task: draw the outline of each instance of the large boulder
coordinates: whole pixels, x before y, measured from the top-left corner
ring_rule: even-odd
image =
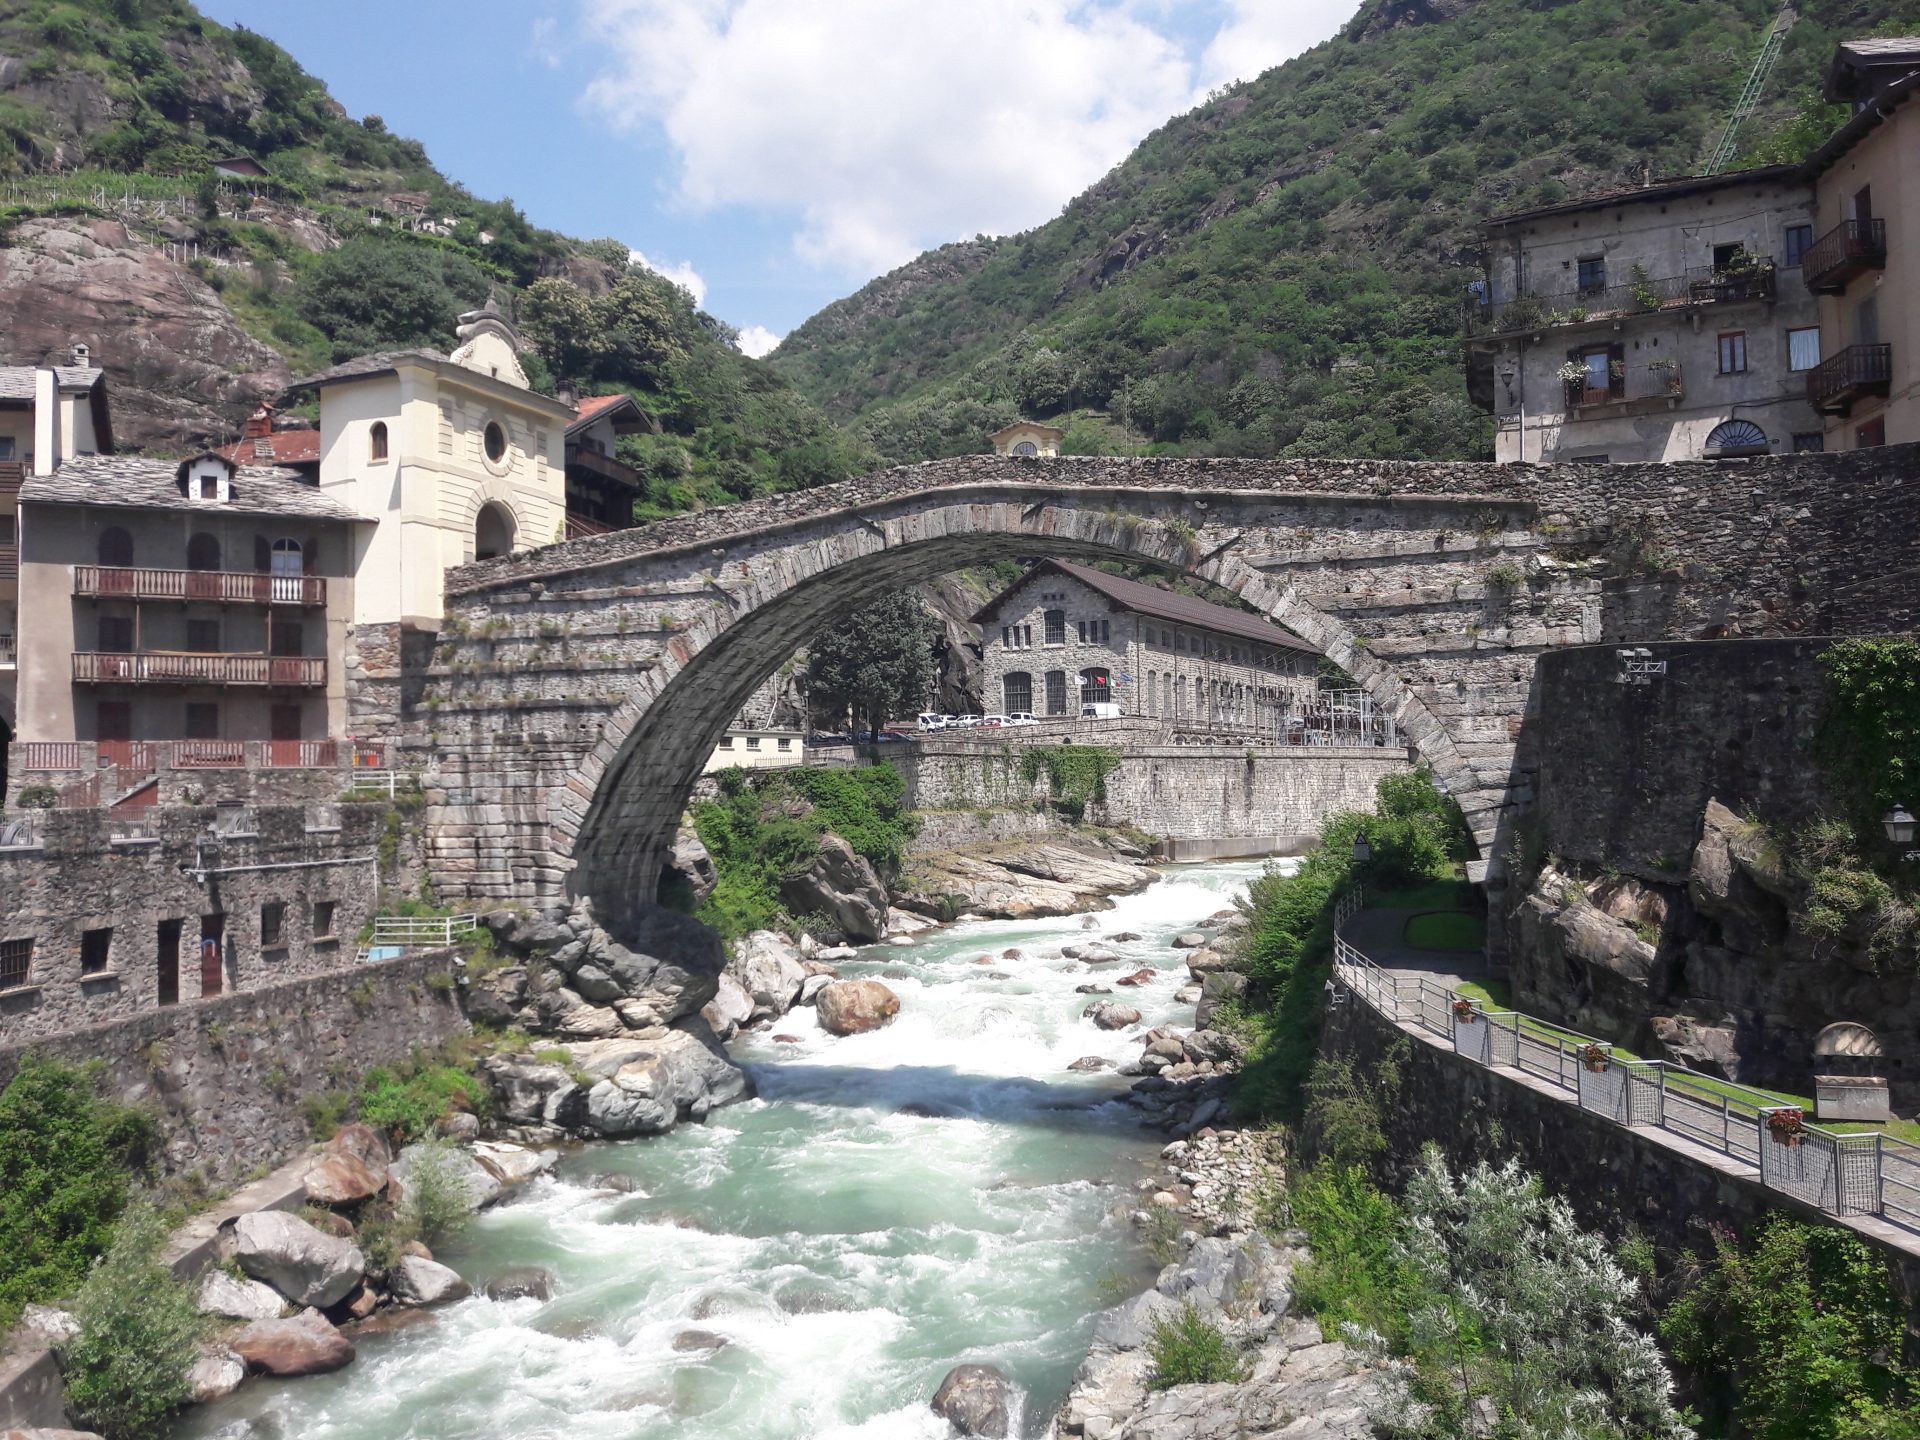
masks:
[[[451,1187],[463,1198],[470,1211],[477,1211],[499,1199],[503,1189],[500,1181],[465,1149],[443,1143],[410,1145],[403,1150],[391,1166],[390,1176],[400,1198],[406,1196],[411,1176],[422,1166],[434,1166],[442,1170]]]
[[[744,1071],[729,1058],[704,1022],[695,1020],[675,1028],[634,1037],[629,1042],[607,1046],[615,1063],[590,1086],[586,1099],[586,1128],[606,1138],[663,1133],[683,1120],[703,1120],[713,1109],[751,1095],[751,1085]],[[589,1063],[585,1066],[591,1075],[596,1067]]]
[[[309,1168],[304,1181],[309,1199],[321,1205],[340,1206],[357,1204],[376,1195],[385,1188],[390,1157],[386,1142],[370,1126],[354,1123],[343,1126],[326,1145],[321,1154]]]
[[[1232,971],[1215,971],[1203,976],[1201,996],[1196,1004],[1195,1023],[1198,1028],[1208,1027],[1222,1004],[1234,1002],[1244,996],[1249,986],[1248,976]]]
[[[1088,1006],[1082,1014],[1091,1019],[1098,1028],[1111,1031],[1122,1030],[1141,1021],[1141,1012],[1134,1007],[1112,1002],[1101,1003],[1097,1002]]]
[[[402,1258],[389,1275],[389,1288],[395,1301],[402,1305],[425,1307],[449,1303],[471,1296],[472,1288],[457,1272],[437,1262],[415,1256],[407,1256]]]
[[[268,1284],[297,1306],[326,1307],[342,1299],[359,1284],[367,1269],[363,1253],[348,1239],[328,1235],[305,1221],[283,1211],[262,1211],[240,1216],[233,1224],[232,1257],[247,1274]]]
[[[203,1275],[198,1297],[199,1310],[205,1314],[225,1319],[244,1321],[279,1318],[286,1312],[286,1302],[276,1289],[257,1280],[234,1276],[215,1266]]]
[[[527,1126],[549,1126],[564,1130],[576,1129],[585,1120],[585,1091],[566,1066],[519,1056],[489,1056],[481,1061],[481,1069],[490,1085],[497,1115],[510,1123]]]
[[[603,974],[618,988],[620,1018],[633,1029],[665,1025],[696,1013],[715,996],[727,958],[718,934],[689,916],[658,906],[637,906],[617,930],[595,929],[586,938],[584,962]]]
[[[752,1001],[752,1020],[775,1018],[786,1013],[797,1000],[807,975],[798,949],[777,932],[762,930],[752,932],[736,943],[734,956],[726,969]]]
[[[470,1021],[503,1030],[516,1023],[527,1000],[528,978],[526,967],[513,964],[473,977],[465,994],[464,1009]]]
[[[225,1397],[238,1389],[247,1376],[247,1364],[239,1354],[223,1344],[203,1345],[188,1372],[191,1402],[197,1404],[207,1404]]]
[[[356,1357],[353,1344],[316,1309],[309,1308],[290,1318],[255,1321],[234,1334],[228,1342],[253,1371],[279,1377],[290,1377],[326,1373],[342,1369]]]
[[[707,897],[717,884],[717,870],[709,852],[694,832],[688,829],[682,829],[677,832],[668,860],[667,869],[677,880],[685,896],[695,904]]]
[[[941,1382],[931,1402],[931,1408],[964,1436],[986,1437],[990,1440],[1005,1440],[1009,1433],[1011,1404],[1014,1388],[1006,1376],[992,1365],[962,1364],[951,1369]]]
[[[503,1190],[513,1189],[551,1169],[558,1158],[556,1152],[504,1142],[477,1140],[470,1147],[474,1159],[499,1182]]]
[[[833,982],[821,989],[815,998],[815,1006],[821,1027],[834,1035],[844,1036],[868,1032],[887,1025],[899,1011],[900,1003],[897,996],[885,984],[872,980],[844,980]]]
[[[721,976],[715,997],[702,1008],[701,1015],[722,1042],[733,1038],[753,1018],[754,1006],[753,999],[730,971]]]
[[[783,903],[796,915],[819,913],[828,916],[845,936],[859,943],[882,940],[887,930],[888,895],[869,863],[841,837],[830,833],[821,836],[814,856],[804,869],[784,879],[780,893]]]

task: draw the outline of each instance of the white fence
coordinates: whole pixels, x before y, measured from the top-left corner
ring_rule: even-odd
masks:
[[[1630,1128],[1657,1128],[1718,1152],[1753,1170],[1763,1184],[1837,1216],[1879,1216],[1910,1229],[1920,1229],[1920,1147],[1875,1132],[1847,1133],[1812,1124],[1777,1097],[1663,1061],[1643,1061],[1620,1056],[1608,1042],[1546,1024],[1515,1011],[1488,1009],[1427,978],[1389,973],[1336,933],[1335,980],[1391,1021],[1418,1026],[1482,1066],[1519,1072],[1566,1091],[1580,1107]],[[1355,891],[1336,908],[1337,926],[1361,906]]]
[[[419,917],[383,916],[374,918],[372,941],[373,946],[448,947],[459,937],[471,933],[479,927],[477,913],[443,917]]]

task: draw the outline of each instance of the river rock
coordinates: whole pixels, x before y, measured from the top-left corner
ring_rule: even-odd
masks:
[[[385,1140],[369,1125],[353,1123],[342,1126],[328,1142],[319,1157],[309,1168],[304,1178],[308,1198],[319,1204],[331,1206],[353,1205],[370,1198],[385,1188],[390,1156]]]
[[[289,1377],[327,1373],[343,1368],[355,1358],[354,1346],[317,1309],[309,1308],[290,1318],[255,1321],[234,1334],[229,1342],[250,1370],[278,1377]]]
[[[1075,993],[1085,995],[1105,995],[1113,993],[1112,987],[1098,984],[1089,983],[1076,986]]]
[[[812,1005],[816,1002],[819,992],[834,981],[837,977],[825,974],[815,974],[807,977],[801,988],[798,1003],[803,1006]]]
[[[679,879],[690,899],[696,904],[708,896],[718,882],[717,870],[710,854],[695,832],[682,827],[677,833],[667,864],[668,870]]]
[[[747,994],[752,1004],[752,1020],[775,1018],[785,1014],[796,1002],[807,976],[797,949],[783,936],[774,931],[763,930],[750,933],[736,943],[734,955],[726,970]]]
[[[731,1039],[752,1020],[754,1007],[752,998],[730,971],[720,977],[715,997],[704,1006],[701,1013],[718,1039],[723,1042]]]
[[[585,936],[583,965],[591,965],[618,987],[616,1018],[627,1028],[643,1029],[693,1016],[714,997],[728,958],[717,934],[692,917],[657,905],[639,904],[611,928],[591,927]]]
[[[845,937],[857,942],[880,941],[887,932],[888,896],[868,861],[839,836],[828,832],[820,837],[815,854],[804,869],[783,879],[779,896],[792,914],[826,914]]]
[[[1153,982],[1156,978],[1156,972],[1150,968],[1143,967],[1129,975],[1117,979],[1115,983],[1120,986],[1135,987]]]
[[[1229,968],[1228,958],[1220,951],[1209,946],[1187,952],[1186,963],[1190,974],[1197,978],[1213,972]]]
[[[542,1302],[552,1299],[554,1278],[551,1272],[541,1267],[522,1266],[510,1268],[489,1279],[484,1288],[486,1298],[493,1301],[507,1301],[529,1297]]]
[[[904,909],[893,907],[888,910],[885,928],[887,937],[910,936],[935,927],[934,921]]]
[[[220,1318],[244,1321],[279,1318],[285,1313],[286,1303],[278,1291],[271,1286],[250,1278],[236,1277],[216,1266],[205,1271],[198,1293],[198,1307],[202,1313]]]
[[[1113,933],[1107,937],[1112,943],[1121,943],[1138,942],[1143,938],[1140,933],[1128,930],[1122,930]]]
[[[489,1083],[498,1116],[511,1123],[524,1126],[550,1126],[563,1131],[578,1129],[585,1121],[585,1091],[567,1066],[518,1056],[487,1056],[480,1061],[480,1070]]]
[[[238,1353],[223,1344],[202,1346],[188,1373],[191,1403],[206,1404],[226,1397],[238,1389],[247,1377],[247,1364]]]
[[[894,991],[874,980],[834,981],[820,991],[815,1002],[821,1026],[831,1034],[842,1036],[868,1032],[888,1024],[899,1011],[900,1003]]]
[[[342,1299],[359,1284],[367,1269],[363,1253],[349,1240],[327,1235],[302,1219],[282,1211],[263,1211],[239,1216],[232,1231],[233,1258],[248,1275],[267,1283],[297,1306],[325,1307]]]
[[[1091,1018],[1098,1028],[1111,1031],[1121,1030],[1138,1023],[1142,1017],[1140,1011],[1132,1007],[1112,1002],[1090,1004],[1082,1014],[1087,1018]]]
[[[1123,957],[1109,947],[1098,942],[1081,943],[1062,946],[1060,952],[1063,957],[1092,965],[1112,963],[1120,961]]]
[[[1237,999],[1245,994],[1249,983],[1246,976],[1233,971],[1221,971],[1208,974],[1202,982],[1202,994],[1196,1005],[1196,1026],[1202,1028],[1210,1026],[1213,1017],[1221,1003]]]
[[[1169,943],[1173,949],[1199,949],[1205,947],[1208,942],[1208,937],[1203,933],[1196,931],[1192,931],[1179,934],[1173,937]]]
[[[724,1337],[709,1331],[689,1330],[676,1333],[670,1347],[677,1353],[711,1354],[725,1348],[730,1342]]]
[[[469,1149],[474,1159],[498,1181],[504,1191],[514,1188],[551,1169],[558,1157],[553,1150],[538,1150],[520,1145],[497,1141],[474,1141]]]
[[[857,958],[858,952],[855,947],[848,945],[835,945],[821,948],[812,958],[808,968],[810,974],[827,972],[831,970],[834,963]]]
[[[662,1133],[684,1120],[702,1120],[714,1109],[752,1094],[747,1074],[729,1058],[705,1023],[696,1019],[671,1029],[656,1031],[599,1048],[603,1054],[579,1061],[588,1072],[600,1076],[587,1092],[585,1125],[593,1132],[607,1138]]]
[[[1008,1435],[1013,1387],[1005,1375],[992,1365],[962,1364],[951,1369],[941,1382],[931,1402],[931,1408],[963,1435],[1002,1440]]]
[[[423,1164],[439,1166],[444,1169],[450,1182],[464,1198],[470,1210],[477,1211],[497,1201],[502,1193],[501,1182],[466,1150],[443,1143],[411,1145],[402,1150],[391,1168],[390,1177],[404,1195],[410,1171]]]
[[[389,1287],[396,1303],[418,1307],[434,1306],[466,1298],[472,1294],[472,1288],[456,1271],[435,1261],[409,1256],[403,1258],[389,1274]]]
[[[1066,1068],[1070,1071],[1081,1072],[1090,1072],[1111,1068],[1115,1062],[1101,1056],[1085,1056],[1073,1062]]]

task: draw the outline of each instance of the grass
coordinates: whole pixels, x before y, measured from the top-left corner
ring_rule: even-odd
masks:
[[[1476,915],[1483,913],[1484,904],[1474,884],[1464,879],[1435,879],[1391,889],[1369,885],[1366,894],[1366,906],[1370,909],[1388,908],[1421,911],[1461,911]]]
[[[1460,910],[1421,912],[1409,917],[1403,931],[1403,940],[1409,947],[1420,950],[1448,952],[1482,952],[1485,945],[1485,921],[1480,915]]]

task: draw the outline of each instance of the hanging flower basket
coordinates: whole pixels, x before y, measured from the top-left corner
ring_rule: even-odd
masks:
[[[1588,1071],[1597,1074],[1605,1073],[1611,1066],[1611,1053],[1609,1047],[1598,1042],[1592,1042],[1584,1046],[1580,1052],[1582,1065]]]
[[[1476,1022],[1477,1016],[1472,1000],[1462,997],[1457,997],[1451,1005],[1456,1022],[1463,1024],[1472,1024]]]
[[[1805,1123],[1804,1113],[1800,1108],[1788,1107],[1770,1111],[1765,1124],[1774,1143],[1788,1147],[1798,1147],[1803,1142]]]

